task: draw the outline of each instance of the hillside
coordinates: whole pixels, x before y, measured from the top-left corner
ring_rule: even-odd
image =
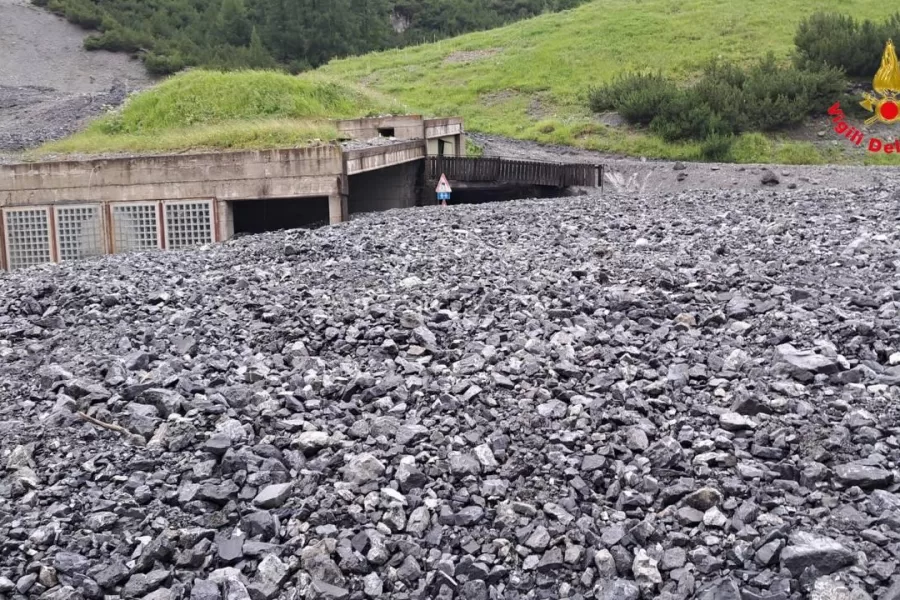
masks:
[[[69,134],[88,118],[99,113],[104,105],[120,103],[130,91],[146,86],[149,80],[141,64],[124,55],[105,52],[86,52],[82,47],[85,32],[62,19],[30,5],[27,0],[0,0],[0,124],[0,150],[14,150]]]
[[[128,0],[31,0],[36,5],[44,7],[95,33],[85,41],[86,48],[132,53],[141,57],[152,74],[166,74],[176,72],[186,67],[221,68],[267,68],[279,66],[297,72],[321,65],[329,59],[429,41],[466,32],[487,29],[546,12],[571,8],[587,0],[365,0],[290,0],[150,0],[139,2]]]
[[[771,51],[785,60],[792,52],[794,32],[800,20],[818,10],[837,10],[861,18],[883,19],[884,4],[875,0],[847,0],[838,4],[807,0],[760,0],[750,3],[709,0],[604,0],[589,3],[570,11],[542,16],[491,31],[475,33],[440,42],[331,62],[320,70],[324,73],[358,82],[396,97],[422,113],[463,115],[469,129],[525,139],[578,145],[603,151],[675,158],[697,158],[696,144],[669,145],[621,126],[617,120],[591,115],[584,99],[589,86],[608,81],[623,71],[638,69],[658,70],[686,81],[695,75],[701,63],[716,56],[747,63]],[[832,153],[830,140],[817,148],[791,140],[779,143],[762,159],[795,162],[843,161],[849,159]],[[817,123],[794,137],[815,139],[823,124]]]

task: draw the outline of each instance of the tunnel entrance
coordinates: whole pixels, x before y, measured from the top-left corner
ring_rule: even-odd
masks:
[[[417,160],[348,176],[349,187],[348,208],[350,215],[394,209],[411,207],[416,205],[417,192],[421,187],[424,175],[424,161]]]
[[[447,201],[447,205],[468,204],[480,204],[492,202],[507,201],[536,198],[548,198],[563,197],[572,195],[568,189],[553,186],[504,184],[454,184],[451,199]],[[430,189],[430,195],[434,204],[434,192]]]
[[[327,195],[322,197],[312,197],[237,201],[231,202],[235,234],[252,234],[289,229],[321,227],[329,224],[329,203]]]

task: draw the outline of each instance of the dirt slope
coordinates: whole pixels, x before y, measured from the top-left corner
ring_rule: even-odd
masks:
[[[31,147],[47,140],[62,137],[72,132],[87,118],[100,113],[104,105],[120,104],[129,92],[142,88],[150,82],[141,64],[125,55],[106,52],[86,52],[81,45],[86,32],[58,17],[31,5],[27,0],[0,0],[0,132],[0,152]]]

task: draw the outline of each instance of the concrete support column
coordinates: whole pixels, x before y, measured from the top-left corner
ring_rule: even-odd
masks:
[[[460,157],[464,157],[467,155],[466,148],[466,137],[464,133],[461,133],[456,136],[457,156]]]
[[[234,235],[234,221],[233,208],[231,202],[220,200],[215,200],[217,233],[216,231],[217,240],[221,242],[230,240]]]
[[[329,196],[329,223],[332,225],[348,220],[347,201],[345,196],[339,193],[335,193]]]
[[[342,172],[336,183],[336,188],[329,197],[329,220],[331,225],[346,221],[349,221],[350,214],[349,209],[349,197],[350,189],[348,173],[347,155],[345,153],[342,158]]]

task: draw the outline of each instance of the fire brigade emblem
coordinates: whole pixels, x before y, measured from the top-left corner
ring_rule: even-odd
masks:
[[[875,94],[869,93],[864,94],[864,98],[860,103],[863,108],[875,114],[864,122],[869,126],[877,121],[890,124],[900,121],[900,66],[893,42],[889,40],[886,45],[882,58],[881,65],[875,76],[873,83]]]

